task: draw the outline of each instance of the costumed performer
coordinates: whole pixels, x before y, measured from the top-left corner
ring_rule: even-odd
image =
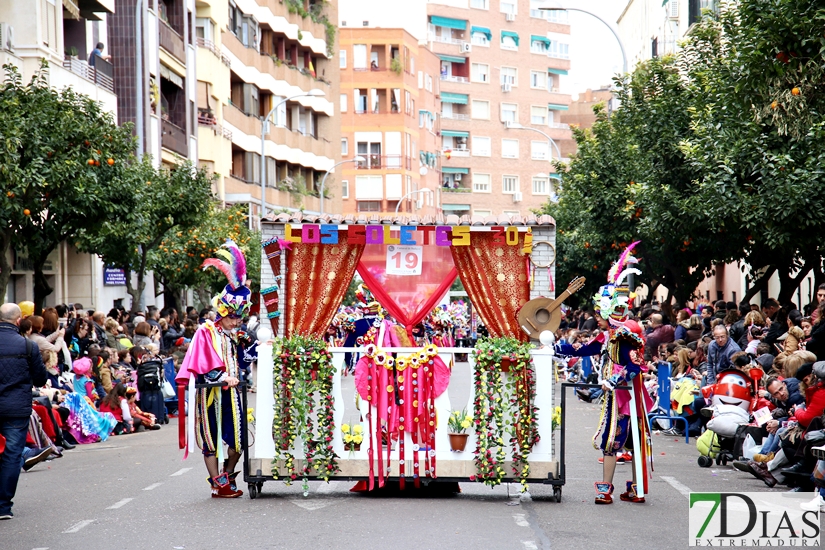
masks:
[[[599,428],[593,438],[594,447],[603,452],[603,480],[595,483],[595,504],[612,504],[613,482],[617,453],[633,448],[632,460],[633,481],[627,481],[626,490],[619,496],[622,501],[644,503],[647,490],[647,468],[644,460],[650,457],[650,432],[647,420],[647,412],[652,409],[653,404],[640,375],[646,369],[643,357],[644,343],[641,326],[630,318],[628,303],[630,292],[625,284],[628,274],[642,274],[639,270],[627,265],[638,263],[631,253],[637,243],[631,243],[608,274],[608,284],[601,287],[594,299],[600,329],[605,331],[585,345],[558,344],[555,353],[583,357],[603,354],[602,373],[602,387],[605,393]],[[614,388],[630,384],[632,390],[618,390]],[[640,491],[637,483],[642,483]]]
[[[222,292],[212,299],[217,315],[215,322],[207,320],[196,330],[176,379],[182,399],[182,385],[188,385],[188,411],[186,435],[181,427],[180,448],[186,447],[185,457],[197,445],[201,448],[208,474],[213,498],[237,498],[244,493],[237,488],[235,468],[241,455],[241,395],[238,386],[241,376],[237,343],[237,330],[249,308],[250,291],[246,284],[246,261],[241,251],[233,241],[228,240],[217,253],[222,259],[209,258],[203,264],[203,268],[216,267],[227,277],[228,283]],[[196,384],[213,383],[221,386],[195,389]],[[228,446],[227,458],[223,457],[223,442]],[[183,410],[184,404],[180,403],[179,410]]]

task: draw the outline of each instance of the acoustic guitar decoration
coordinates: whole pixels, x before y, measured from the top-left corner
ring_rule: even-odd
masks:
[[[561,320],[561,306],[564,300],[582,288],[587,280],[583,277],[576,277],[569,284],[566,290],[554,299],[543,297],[536,298],[526,303],[518,312],[517,319],[520,327],[529,335],[531,339],[538,340],[540,333],[547,330],[554,332],[559,328]]]

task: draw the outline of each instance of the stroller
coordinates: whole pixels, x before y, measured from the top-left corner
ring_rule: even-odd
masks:
[[[697,461],[699,466],[705,468],[711,467],[715,459],[717,465],[724,465],[735,460],[734,452],[734,444],[737,438],[721,437],[716,433],[708,429],[697,439],[696,446],[700,454]]]

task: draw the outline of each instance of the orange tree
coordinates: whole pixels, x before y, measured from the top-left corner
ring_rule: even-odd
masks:
[[[207,215],[201,219],[200,223],[185,230],[173,231],[166,236],[150,257],[151,268],[163,284],[165,291],[165,303],[168,305],[183,306],[183,290],[190,288],[194,290],[201,305],[208,305],[212,295],[220,291],[227,283],[222,274],[213,269],[205,271],[201,269],[201,265],[206,258],[215,257],[217,251],[228,238],[234,240],[243,251],[247,262],[247,276],[251,281],[252,292],[257,292],[260,287],[261,240],[259,232],[250,230],[248,214],[243,206],[234,206],[223,210],[213,202]]]
[[[212,177],[204,168],[196,169],[188,162],[170,169],[163,167],[154,169],[148,156],[142,162],[134,165],[127,177],[132,183],[129,201],[133,204],[128,214],[115,219],[104,220],[92,228],[81,232],[76,240],[79,249],[99,254],[107,265],[123,269],[126,273],[127,291],[132,298],[132,311],[140,311],[150,254],[174,231],[186,231],[200,223],[209,210],[212,197]],[[132,273],[136,274],[136,285],[132,284]]]
[[[8,260],[10,250],[27,255],[34,271],[34,292],[35,312],[40,310],[46,297],[53,291],[43,271],[49,255],[64,241],[73,239],[78,233],[101,222],[127,216],[133,204],[128,174],[135,144],[129,126],[118,127],[111,113],[105,112],[99,103],[69,88],[63,91],[54,90],[48,84],[46,63],[27,84],[12,65],[4,65],[5,78],[0,88],[0,218],[0,289],[5,290],[13,267]]]

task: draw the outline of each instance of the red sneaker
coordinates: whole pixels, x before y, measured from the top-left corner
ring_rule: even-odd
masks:
[[[233,490],[230,484],[229,478],[226,473],[220,475],[209,480],[212,487],[212,498],[238,498],[244,493],[239,490]]]
[[[631,481],[627,481],[627,488],[626,492],[620,494],[620,498],[622,501],[638,503],[644,503],[645,501],[644,497],[637,496],[636,488],[636,484]]]
[[[612,497],[612,493],[615,487],[611,484],[606,482],[596,482],[594,484],[596,491],[595,504],[612,504],[613,500]]]
[[[627,462],[631,461],[632,457],[631,453],[621,453],[616,456],[616,464],[624,464]],[[600,457],[597,461],[601,464],[605,463],[604,462],[604,457]]]

